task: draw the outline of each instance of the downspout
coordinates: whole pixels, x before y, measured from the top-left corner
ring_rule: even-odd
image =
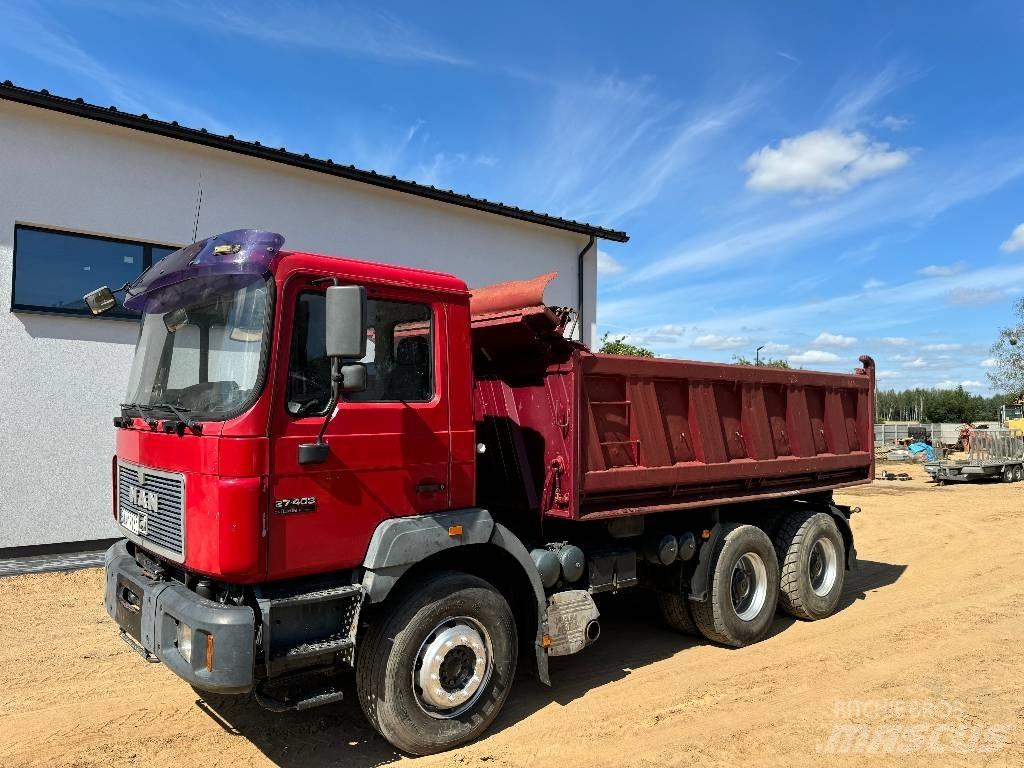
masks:
[[[594,246],[597,238],[592,234],[589,238],[587,245],[581,250],[578,256],[578,305],[577,309],[578,315],[578,323],[580,330],[580,340],[582,343],[582,332],[584,320],[583,314],[584,304],[584,257]]]

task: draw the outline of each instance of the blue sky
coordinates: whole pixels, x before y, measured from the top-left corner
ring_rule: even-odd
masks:
[[[443,187],[628,231],[633,239],[625,245],[601,243],[599,327],[652,347],[658,354],[716,360],[762,352],[807,367],[848,371],[863,352],[876,357],[883,386],[958,385],[985,393],[988,348],[1024,290],[1024,204],[1024,101],[1016,95],[1024,70],[1024,7],[1017,3],[940,4],[584,3],[453,4],[222,3],[182,0],[151,4],[102,0],[71,2],[0,2],[0,79],[312,154]]]

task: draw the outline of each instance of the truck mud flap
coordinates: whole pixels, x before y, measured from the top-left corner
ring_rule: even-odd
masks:
[[[716,523],[711,529],[708,538],[699,551],[697,565],[691,578],[689,600],[702,603],[707,597],[712,557],[715,547],[721,536],[721,523]]]

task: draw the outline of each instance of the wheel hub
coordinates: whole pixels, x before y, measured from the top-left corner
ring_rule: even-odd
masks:
[[[812,591],[817,595],[822,597],[827,595],[836,583],[838,567],[838,557],[836,548],[831,539],[823,537],[816,540],[811,549],[808,565],[808,575]]]
[[[742,555],[733,568],[731,583],[731,591],[732,605],[737,615],[741,620],[750,621],[754,619],[759,615],[765,604],[767,592],[767,570],[763,561],[755,552],[747,552]]]
[[[470,708],[483,691],[492,671],[493,659],[490,641],[486,631],[473,619],[462,617],[443,621],[427,636],[420,648],[413,673],[413,690],[422,708],[430,715],[441,718],[455,717]]]

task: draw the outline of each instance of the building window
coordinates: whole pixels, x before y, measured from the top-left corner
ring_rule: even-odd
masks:
[[[357,402],[426,402],[434,395],[432,314],[430,307],[423,303],[369,299],[367,303],[367,354],[361,361],[367,366],[367,389],[363,392],[345,394],[345,400]],[[294,317],[288,381],[287,407],[290,413],[299,416],[323,414],[330,400],[330,362],[325,353],[325,299],[323,293],[305,292],[298,297]]]
[[[93,317],[82,299],[85,294],[103,285],[116,289],[134,280],[151,265],[173,251],[175,247],[58,231],[23,225],[15,226],[12,310],[47,312]],[[119,307],[103,316],[135,318],[139,315]]]

